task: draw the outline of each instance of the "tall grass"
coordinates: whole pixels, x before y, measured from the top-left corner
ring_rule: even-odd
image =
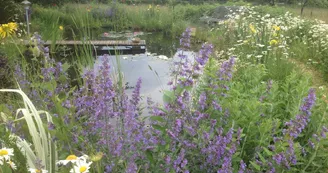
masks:
[[[42,160],[41,161],[42,165],[44,165],[46,170],[53,172],[55,171],[55,163],[58,158],[57,157],[56,146],[53,142],[49,133],[47,133],[44,127],[44,123],[40,115],[45,113],[47,122],[52,122],[52,118],[47,112],[43,111],[38,111],[26,94],[22,90],[18,89],[0,89],[0,92],[15,93],[20,95],[23,99],[24,107],[17,110],[17,114],[22,113],[23,117],[19,119],[15,119],[15,121],[25,120],[28,128],[29,134],[31,138],[33,146],[29,145],[27,141],[22,139],[18,136],[12,135],[13,138],[17,140],[17,145],[26,156],[28,165],[33,168],[37,168],[36,164],[38,163],[38,159]]]
[[[328,23],[328,9],[324,8],[309,7],[305,7],[302,16],[308,19],[316,19],[324,21],[327,23]],[[295,7],[286,7],[286,9],[296,15],[302,15],[300,14],[301,10],[301,7],[297,7],[297,6]]]
[[[125,30],[127,29],[149,31],[164,31],[175,36],[180,35],[187,26],[196,22],[205,13],[209,13],[211,9],[213,9],[219,5],[217,4],[189,5],[163,6],[155,5],[138,5],[114,4],[110,5],[104,4],[65,4],[64,6],[47,8],[38,6],[35,9],[35,13],[33,19],[35,28],[47,33],[48,21],[54,21],[59,17],[59,24],[63,25],[66,29],[65,35],[68,36],[72,34],[71,31],[72,29],[76,34],[83,35],[83,33],[78,33],[79,27],[88,27],[92,29],[96,29],[100,27],[105,27],[117,31]],[[87,25],[80,20],[76,19],[81,19],[86,20],[87,16],[89,21]],[[41,34],[45,36],[49,34]]]

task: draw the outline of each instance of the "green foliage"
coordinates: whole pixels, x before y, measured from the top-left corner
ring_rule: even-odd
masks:
[[[10,78],[11,74],[10,66],[8,61],[8,57],[7,57],[3,54],[0,51],[0,81],[3,81],[0,84],[0,88],[9,88],[13,85],[13,81],[11,79],[13,78]]]
[[[278,17],[284,15],[287,11],[287,9],[282,6],[283,7],[279,6],[271,6],[265,5],[261,5],[259,6],[255,6],[255,11],[259,12],[259,14],[260,14],[264,16],[264,15],[269,14],[273,17]]]
[[[308,5],[308,6],[322,8],[328,8],[328,1],[326,0],[309,0]]]
[[[1,7],[0,8],[0,24],[7,23],[12,21],[16,21],[19,19],[21,19],[24,13],[24,9],[20,4],[21,1],[15,0],[0,0]]]
[[[143,5],[137,6],[121,4],[102,5],[96,4],[82,5],[84,4],[65,4],[64,6],[58,7],[51,7],[47,8],[39,6],[34,6],[34,13],[32,16],[32,20],[35,25],[32,27],[36,30],[40,30],[45,39],[48,39],[61,24],[64,28],[64,38],[71,38],[72,34],[79,36],[83,36],[86,34],[80,32],[80,28],[89,28],[91,31],[98,28],[103,27],[109,28],[116,31],[119,31],[127,29],[149,31],[163,31],[175,37],[181,34],[184,29],[191,23],[195,22],[205,13],[206,13],[217,6],[215,5],[206,4],[197,6],[195,5],[177,5],[173,7],[169,6],[149,5]],[[55,25],[53,21],[59,21]],[[97,36],[91,35],[92,38]]]
[[[14,119],[13,121],[25,120],[28,128],[28,133],[31,138],[27,139],[33,144],[33,149],[27,141],[20,138],[20,137],[13,134],[10,136],[15,142],[17,146],[14,148],[19,148],[25,155],[27,159],[27,163],[30,167],[35,168],[39,158],[42,165],[44,165],[46,169],[51,171],[55,169],[55,163],[57,159],[56,146],[52,143],[50,135],[46,133],[46,131],[44,127],[44,123],[40,115],[45,114],[46,123],[53,121],[50,116],[47,112],[41,111],[37,111],[35,107],[31,101],[23,91],[19,89],[0,89],[0,92],[14,93],[18,94],[22,97],[23,101],[24,107],[17,110],[16,117],[20,113],[24,116],[19,119]],[[2,112],[2,116],[6,120],[5,123],[7,123],[9,117]]]
[[[14,150],[14,156],[12,160],[16,161],[14,162],[17,167],[17,172],[27,172],[26,157],[21,151],[20,153],[20,148],[21,147],[17,146],[17,140],[11,137],[11,133],[2,126],[0,128],[1,135],[2,134],[0,138],[0,146],[5,146],[9,148],[13,148]],[[1,116],[0,121],[2,124],[4,121],[3,116],[3,112],[0,112]],[[4,106],[2,105],[0,105],[0,107]],[[4,108],[1,108],[2,111]],[[10,171],[12,171],[11,169]]]
[[[178,119],[184,120],[183,127],[196,126],[193,133],[183,128],[178,137],[198,146],[188,148],[185,156],[188,160],[187,168],[193,172],[204,172],[199,166],[206,162],[206,154],[199,154],[218,136],[239,129],[240,135],[232,134],[232,142],[239,141],[231,161],[233,167],[236,172],[242,159],[253,172],[265,172],[275,166],[277,172],[314,172],[328,169],[326,149],[328,140],[324,137],[316,140],[315,135],[321,135],[323,126],[328,124],[326,119],[327,103],[321,90],[317,90],[317,101],[306,127],[298,137],[293,139],[284,132],[288,127],[285,123],[296,119],[297,115],[301,114],[300,108],[312,84],[309,76],[296,68],[289,57],[307,60],[309,56],[321,63],[314,64],[327,74],[327,49],[321,37],[324,33],[310,33],[321,29],[315,29],[316,23],[301,22],[285,16],[279,18],[285,9],[261,7],[256,12],[244,13],[242,17],[220,23],[209,31],[204,28],[197,29],[194,43],[204,40],[211,40],[216,46],[216,52],[206,65],[204,73],[194,87],[178,86],[175,91],[163,91],[163,102],[179,111],[161,105],[157,108],[170,116],[150,116],[138,121],[142,126],[146,118],[153,122],[151,129],[158,130],[153,135],[162,141],[153,147],[137,151],[144,158],[136,164],[141,165],[147,164],[147,168],[139,167],[139,172],[156,172],[166,164],[165,159],[169,156],[175,161],[184,147],[184,141],[174,140],[168,132]],[[20,103],[16,97],[8,103],[25,108],[20,110],[24,117],[17,119],[4,105],[0,106],[1,119],[0,130],[0,143],[15,149],[15,156],[21,172],[26,172],[26,163],[30,166],[35,166],[36,157],[40,158],[48,170],[55,169],[54,161],[57,157],[55,147],[60,149],[59,158],[64,158],[69,154],[84,151],[91,153],[97,153],[96,144],[99,140],[97,135],[86,137],[74,133],[84,131],[86,122],[91,115],[74,116],[78,110],[73,106],[75,97],[74,93],[78,87],[86,87],[86,96],[94,96],[96,90],[89,91],[89,84],[79,78],[82,68],[95,62],[88,44],[76,52],[71,64],[64,62],[61,66],[43,56],[36,44],[29,50],[32,56],[18,61],[17,49],[8,49],[13,44],[5,44],[2,48],[11,57],[16,57],[15,62],[22,66],[31,85],[25,88],[26,92],[35,96],[34,105],[22,91],[1,89],[2,92],[17,92],[23,96],[24,101]],[[149,31],[165,31],[174,35],[182,32],[183,28],[215,7],[207,4],[198,6],[178,4],[172,0],[169,6],[131,6],[119,4],[115,6],[95,5],[85,5],[67,4],[61,7],[46,8],[36,5],[33,20],[35,30],[41,30],[46,39],[56,40],[65,38],[65,34],[74,33],[73,37],[88,40],[93,39],[91,29],[107,26],[115,30],[130,29]],[[104,172],[104,165],[115,164],[114,172],[126,170],[129,161],[113,156],[108,156],[95,162],[98,172]],[[33,143],[33,148],[18,137],[11,139],[5,124],[9,120],[3,120],[4,111],[7,118],[23,124],[20,133],[26,135],[26,141]],[[287,153],[293,147],[298,162],[289,169],[274,162],[273,157],[281,153]],[[231,56],[238,56],[232,79],[220,80],[222,62]],[[122,73],[118,67],[112,83],[119,96],[124,93]],[[191,99],[185,102],[186,107],[180,107],[177,99],[187,93],[191,94]],[[57,64],[61,72],[44,75],[45,69],[57,69]],[[206,93],[205,108],[199,109],[202,93]],[[200,118],[197,125],[193,124],[193,119],[201,113],[209,118]],[[69,70],[75,67],[78,76],[68,75]],[[218,102],[223,110],[214,108],[213,101]],[[55,128],[45,129],[50,122],[55,124]],[[90,145],[80,146],[81,141],[90,141]],[[37,111],[36,107],[47,108],[47,112]],[[230,151],[233,146],[229,144],[222,150]],[[314,149],[309,145],[309,141],[316,143]],[[58,139],[55,145],[51,140],[54,136]],[[262,16],[270,9],[271,16]],[[18,152],[22,147],[28,154]],[[168,169],[174,170],[172,165],[166,165]],[[60,172],[67,172],[68,168],[62,168]],[[216,125],[212,127],[212,120],[216,120]],[[107,13],[114,9],[115,15]],[[59,26],[63,26],[65,31],[60,31]],[[51,52],[55,53],[58,49],[52,48]],[[281,137],[280,141],[275,141],[275,137]],[[73,84],[73,80],[77,80],[78,85]],[[114,102],[121,97],[113,97]],[[210,134],[206,141],[205,133]],[[217,169],[216,164],[211,170]],[[189,118],[183,119],[186,114]]]

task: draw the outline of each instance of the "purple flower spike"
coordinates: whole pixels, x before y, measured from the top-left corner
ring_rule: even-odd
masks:
[[[283,130],[283,133],[288,135],[294,138],[297,138],[299,135],[307,125],[310,120],[310,118],[309,120],[311,114],[310,110],[311,110],[315,103],[316,98],[314,89],[310,89],[309,92],[308,96],[304,99],[304,103],[300,108],[301,112],[302,110],[301,114],[297,115],[295,119],[285,123],[285,124],[288,128]]]
[[[240,162],[240,165],[238,173],[244,173],[246,169],[246,165],[247,166],[242,159]]]
[[[235,63],[235,57],[231,57],[229,60],[222,63],[221,67],[218,72],[219,78],[221,80],[226,81],[230,81],[232,77],[233,67]]]
[[[132,98],[131,103],[135,106],[137,106],[140,100],[140,90],[142,81],[141,78],[139,78],[136,85],[132,95]]]
[[[204,92],[200,94],[199,101],[198,102],[201,109],[201,110],[205,110],[206,106],[206,93]]]
[[[202,48],[201,50],[200,48],[199,55],[196,59],[197,62],[202,66],[204,66],[207,62],[213,50],[213,45],[211,44],[204,44],[203,43]]]
[[[186,28],[185,33],[184,31],[180,39],[180,45],[182,48],[182,49],[186,50],[190,49],[190,44],[191,32],[191,28]]]

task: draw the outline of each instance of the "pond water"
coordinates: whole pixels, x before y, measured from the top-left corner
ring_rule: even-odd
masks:
[[[107,31],[103,29],[104,30],[98,31],[92,35],[96,35],[97,39],[104,40],[131,40],[132,38],[136,38],[136,37],[146,41],[146,48],[148,53],[154,53],[158,55],[163,55],[169,58],[173,57],[177,50],[179,46],[179,39],[177,38],[172,38],[172,36],[170,36],[163,32],[156,32],[152,33],[146,32],[139,32],[125,31],[119,32]]]
[[[146,105],[146,97],[151,97],[153,101],[158,103],[162,103],[162,91],[168,89],[169,89],[167,84],[170,79],[170,68],[172,64],[172,61],[177,59],[177,50],[179,46],[179,39],[173,38],[162,32],[149,33],[145,32],[139,32],[125,31],[119,32],[107,31],[104,29],[100,31],[95,31],[97,32],[92,34],[98,38],[96,39],[105,40],[130,40],[133,38],[137,37],[142,40],[146,40],[146,54],[130,55],[106,56],[106,58],[109,58],[111,63],[113,74],[118,67],[117,59],[119,61],[120,67],[124,75],[124,83],[128,84],[127,94],[130,95],[139,77],[141,77],[142,81],[141,94],[144,98],[143,101]],[[102,62],[104,57],[103,56],[99,56],[96,61],[95,67],[99,66]],[[192,55],[192,52],[188,52],[188,54]]]
[[[112,74],[117,75],[118,63],[119,65],[124,77],[124,83],[128,86],[126,91],[129,96],[131,94],[139,77],[142,79],[141,94],[143,98],[143,104],[146,104],[147,97],[151,97],[154,102],[163,103],[162,98],[162,91],[170,88],[167,84],[170,79],[170,70],[173,61],[178,61],[178,55],[179,39],[173,38],[162,32],[151,33],[126,31],[118,32],[107,31],[103,29],[92,32],[93,39],[98,40],[130,40],[133,38],[137,37],[142,40],[146,40],[146,54],[128,55],[116,55],[97,56],[95,64],[96,69],[103,61],[105,57],[110,59]],[[195,54],[192,52],[183,52],[193,58]]]
[[[158,103],[162,103],[162,91],[170,88],[167,84],[170,80],[170,70],[174,61],[178,61],[179,57],[178,56],[179,52],[175,52],[177,53],[171,58],[167,60],[159,59],[158,57],[144,54],[136,55],[130,55],[108,56],[99,56],[96,61],[95,66],[96,68],[103,62],[104,58],[109,58],[111,66],[112,73],[115,73],[118,67],[118,64],[120,64],[120,68],[123,73],[124,77],[124,83],[126,83],[128,87],[127,92],[128,95],[132,93],[134,87],[139,77],[142,79],[141,94],[143,97],[143,103],[146,104],[146,97],[151,97],[153,101]],[[184,52],[184,54],[191,58],[195,57],[195,52]]]

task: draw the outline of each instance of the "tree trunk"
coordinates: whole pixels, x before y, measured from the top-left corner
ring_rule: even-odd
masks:
[[[301,14],[302,17],[303,13],[305,7],[308,2],[308,0],[304,0],[303,5],[302,3]]]

